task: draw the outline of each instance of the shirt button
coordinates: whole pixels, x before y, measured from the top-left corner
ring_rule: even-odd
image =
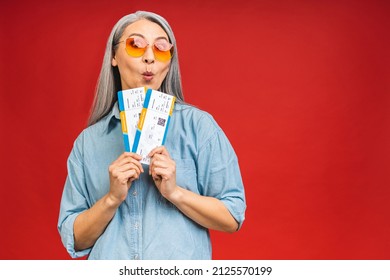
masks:
[[[139,255],[137,254],[135,254],[134,257],[135,260],[139,260]]]
[[[132,195],[135,196],[137,196],[137,191],[133,191]]]
[[[139,225],[137,221],[134,225],[134,228],[137,229],[138,229]]]

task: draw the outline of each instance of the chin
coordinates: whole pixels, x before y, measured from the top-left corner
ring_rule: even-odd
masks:
[[[146,83],[142,86],[144,86],[151,89],[156,90],[158,90],[160,87],[160,85],[156,85],[152,83]]]

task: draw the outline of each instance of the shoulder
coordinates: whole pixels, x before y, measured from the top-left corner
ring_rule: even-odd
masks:
[[[100,139],[104,138],[104,135],[107,134],[108,124],[107,126],[109,116],[105,116],[105,117],[98,121],[98,122],[83,129],[76,138],[74,142],[73,148],[73,152],[76,152],[82,154],[84,150]]]
[[[96,139],[97,137],[101,137],[108,133],[110,128],[111,122],[115,117],[116,116],[112,113],[109,114],[105,116],[97,122],[92,125],[88,126],[81,131],[76,140],[76,142],[79,142],[84,140],[88,141],[88,139]]]
[[[194,129],[213,130],[217,130],[221,129],[211,114],[205,111],[191,105],[183,104],[176,104],[174,112],[174,118],[181,119],[188,125],[193,127]]]
[[[78,146],[83,145],[86,140],[86,139],[95,137],[96,136],[102,132],[103,128],[103,126],[102,121],[100,121],[96,123],[83,129],[79,134],[75,140],[75,146]]]
[[[197,150],[200,150],[208,144],[214,142],[213,140],[221,138],[227,138],[221,128],[210,113],[190,105],[182,104],[176,104],[175,107],[172,118],[172,134],[176,136],[180,135],[187,143],[192,141],[196,144]]]

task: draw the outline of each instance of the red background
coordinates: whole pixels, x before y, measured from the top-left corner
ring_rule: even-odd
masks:
[[[173,27],[177,39],[186,100],[211,113],[229,137],[238,155],[246,190],[248,208],[245,222],[240,232],[233,234],[212,232],[214,259],[390,259],[390,39],[390,1],[278,1],[268,0],[226,1],[222,0],[206,1],[88,1],[68,0],[61,3],[54,1],[0,1],[1,34],[0,53],[1,126],[0,259],[68,259],[56,229],[61,194],[66,175],[66,160],[75,139],[85,126],[108,35],[119,18],[138,9],[154,11],[164,16]]]

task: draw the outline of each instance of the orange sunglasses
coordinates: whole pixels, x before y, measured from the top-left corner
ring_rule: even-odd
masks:
[[[150,44],[144,38],[136,36],[137,37],[130,37],[123,41],[118,42],[118,44],[125,42],[126,46],[126,51],[129,56],[136,57],[141,57],[145,53],[147,48]],[[173,55],[173,45],[163,38],[159,38],[153,43],[152,48],[156,60],[163,62],[169,61]]]

